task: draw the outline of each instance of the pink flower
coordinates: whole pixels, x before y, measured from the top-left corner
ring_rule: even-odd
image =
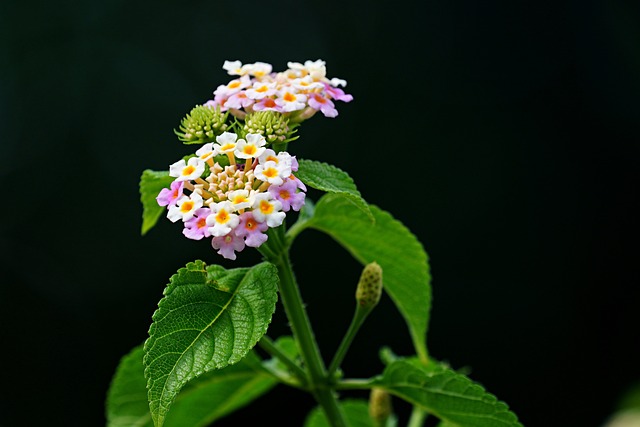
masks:
[[[270,97],[265,97],[260,100],[252,106],[254,111],[270,111],[285,112],[280,106],[276,104],[275,100]]]
[[[194,213],[194,217],[184,223],[183,234],[188,238],[195,240],[200,240],[204,237],[208,237],[211,236],[206,222],[206,218],[213,212],[208,208],[198,208]]]
[[[230,233],[224,236],[214,237],[212,240],[212,247],[215,249],[219,249],[217,253],[227,259],[231,260],[235,260],[236,256],[235,251],[239,252],[243,250],[245,246],[245,242],[243,238],[236,236],[232,233]]]
[[[267,240],[268,236],[264,232],[269,228],[266,222],[261,223],[256,220],[251,212],[246,212],[240,215],[240,223],[235,229],[236,236],[245,238],[246,245],[250,247],[258,247]]]
[[[171,183],[170,189],[164,188],[160,191],[159,195],[156,197],[157,203],[161,206],[166,206],[174,204],[183,194],[184,181],[175,181]]]
[[[278,186],[270,186],[269,191],[274,198],[282,203],[282,211],[286,212],[292,209],[299,211],[305,202],[305,193],[301,192],[297,192],[298,184],[294,179],[288,179]]]
[[[325,117],[329,117],[333,118],[337,116],[338,112],[335,107],[331,100],[317,93],[313,93],[309,98],[308,103],[309,106],[317,110],[319,110],[323,113]]]
[[[254,102],[254,100],[248,97],[244,91],[243,92],[239,92],[230,96],[229,97],[226,102],[225,105],[226,108],[235,109],[240,109],[245,108],[251,106]]]
[[[353,96],[345,93],[342,89],[325,84],[325,90],[329,95],[330,98],[345,102],[349,102],[353,100]]]

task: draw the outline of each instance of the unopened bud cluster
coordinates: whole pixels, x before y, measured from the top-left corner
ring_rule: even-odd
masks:
[[[187,144],[192,144],[210,142],[214,141],[215,137],[227,130],[228,126],[226,122],[229,112],[220,112],[220,108],[216,108],[212,106],[196,105],[182,120],[180,126],[180,132],[174,131],[181,141]]]
[[[265,137],[267,143],[281,143],[293,140],[290,136],[294,131],[294,126],[289,126],[289,119],[281,113],[273,111],[258,111],[245,116],[244,131],[248,133],[255,133],[260,134]]]

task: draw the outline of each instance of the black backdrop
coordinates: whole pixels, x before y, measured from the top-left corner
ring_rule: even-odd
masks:
[[[227,265],[251,265],[259,256],[246,250],[235,264],[224,263],[205,242],[190,242],[167,220],[141,238],[138,181],[142,169],[163,169],[186,152],[171,132],[193,105],[206,101],[217,86],[229,79],[221,67],[224,60],[264,61],[284,70],[287,61],[326,60],[329,76],[346,79],[355,101],[341,105],[337,119],[315,117],[300,128],[301,139],[289,147],[298,157],[326,161],[350,172],[366,200],[392,213],[416,234],[430,255],[434,300],[428,343],[432,356],[471,370],[471,377],[510,405],[526,426],[601,426],[623,392],[640,379],[637,254],[636,243],[640,70],[639,4],[598,1],[525,2],[473,1],[235,2],[170,1],[159,4],[120,1],[4,2],[0,7],[0,175],[3,198],[0,226],[1,263],[0,313],[2,348],[0,426],[9,427],[45,425],[104,426],[103,401],[111,376],[121,356],[146,338],[151,315],[170,275],[191,259]],[[330,357],[350,319],[354,284],[360,267],[326,237],[310,230],[298,238],[293,258],[309,313],[326,357]],[[363,328],[343,366],[349,376],[365,377],[382,370],[376,351],[385,344],[401,355],[411,353],[406,328],[386,296]],[[262,414],[278,417],[279,425],[300,425],[313,401],[294,391],[280,387],[251,407],[221,421],[220,425],[257,421]],[[280,306],[269,334],[288,333]]]

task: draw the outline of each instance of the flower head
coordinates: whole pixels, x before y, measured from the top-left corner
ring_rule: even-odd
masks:
[[[246,115],[258,111],[275,111],[293,119],[292,124],[312,117],[319,110],[326,117],[335,117],[339,114],[332,101],[349,102],[354,98],[338,87],[346,87],[346,81],[338,78],[328,78],[325,61],[319,59],[314,61],[308,60],[303,63],[295,62],[288,62],[288,68],[281,72],[274,72],[271,64],[260,62],[244,65],[239,61],[225,61],[223,67],[229,75],[238,77],[224,85],[220,85],[214,92],[214,100],[205,104],[218,107],[220,111],[227,111],[239,118],[244,119]]]

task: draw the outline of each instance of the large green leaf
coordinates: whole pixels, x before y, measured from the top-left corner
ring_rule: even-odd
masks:
[[[330,235],[364,265],[374,261],[382,267],[384,289],[390,296],[407,323],[417,354],[423,361],[427,361],[426,335],[431,305],[431,293],[429,269],[427,255],[419,241],[402,223],[395,219],[388,213],[374,206],[370,206],[375,222],[372,223],[362,211],[355,208],[349,199],[335,194],[326,194],[317,203],[312,217],[303,223],[301,227],[309,227],[317,229]]]
[[[168,188],[175,178],[169,176],[168,171],[160,171],[144,170],[141,177],[139,189],[140,193],[140,200],[143,207],[141,233],[143,235],[147,233],[157,222],[162,213],[167,209],[157,204],[156,198],[163,188]]]
[[[353,180],[347,173],[336,167],[326,163],[316,161],[300,159],[299,162],[299,169],[295,174],[302,182],[311,187],[329,193],[340,194],[347,198],[351,203],[367,215],[372,222],[373,220],[368,204],[364,201]]]
[[[432,360],[426,367],[416,360],[397,360],[390,363],[385,369],[382,376],[372,384],[383,388],[391,393],[421,408],[446,422],[445,426],[470,427],[522,427],[515,414],[511,412],[505,403],[497,400],[495,396],[489,393],[481,386],[462,374],[456,372]]]
[[[162,426],[173,400],[187,382],[206,372],[235,363],[242,359],[265,333],[274,311],[277,298],[278,277],[276,267],[266,261],[251,268],[225,269],[217,265],[207,266],[201,261],[196,261],[179,270],[171,279],[155,313],[145,346],[144,364],[147,383],[149,404],[156,427]]]
[[[210,371],[187,383],[176,398],[164,423],[165,427],[203,427],[242,407],[269,391],[277,384],[277,380],[261,368],[259,359],[251,351],[246,357],[236,364],[217,370]],[[143,346],[139,345],[122,359],[117,369],[108,392],[107,401],[107,427],[154,427],[147,398],[146,380],[144,376],[143,353]]]

